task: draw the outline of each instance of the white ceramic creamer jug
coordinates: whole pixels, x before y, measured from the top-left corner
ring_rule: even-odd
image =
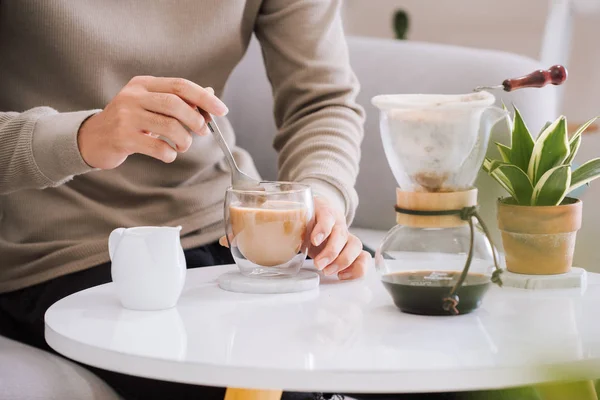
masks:
[[[185,282],[186,270],[185,256],[181,246],[180,237],[181,226],[176,227],[146,227],[122,228],[115,229],[110,235],[108,243],[110,258],[112,262],[111,273],[118,297],[123,307],[135,310],[161,310],[175,307],[180,296]]]

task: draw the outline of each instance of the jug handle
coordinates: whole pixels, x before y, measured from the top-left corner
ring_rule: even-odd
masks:
[[[127,229],[123,228],[118,228],[114,230],[113,230],[109,236],[108,243],[109,255],[112,262],[114,255],[116,248],[120,241],[124,232]]]

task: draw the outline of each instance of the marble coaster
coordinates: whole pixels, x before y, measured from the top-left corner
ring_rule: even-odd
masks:
[[[580,288],[585,289],[587,285],[587,273],[585,269],[573,267],[570,272],[564,274],[552,275],[533,275],[517,274],[504,270],[501,276],[502,281],[504,286],[518,288],[535,290],[552,289]]]
[[[295,277],[287,277],[283,276],[277,277],[248,277],[243,275],[238,271],[233,271],[225,273],[218,277],[218,284],[220,288],[228,291],[244,293],[267,294],[273,294],[292,293],[306,291],[314,289],[319,286],[320,279],[319,275],[315,272],[307,270],[301,270]]]

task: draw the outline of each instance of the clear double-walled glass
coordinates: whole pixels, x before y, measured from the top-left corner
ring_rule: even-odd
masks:
[[[255,277],[274,276],[293,276],[297,274],[306,259],[310,242],[309,236],[314,224],[314,205],[310,186],[298,183],[286,182],[262,182],[260,190],[238,190],[231,188],[227,189],[225,205],[226,234],[231,253],[242,274]]]

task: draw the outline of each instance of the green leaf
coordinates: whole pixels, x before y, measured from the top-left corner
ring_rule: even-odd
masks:
[[[497,142],[495,143],[503,161],[508,163],[511,162],[510,153],[511,155],[511,148],[500,143]]]
[[[507,163],[502,161],[496,160],[491,160],[489,164],[489,173],[493,173],[499,166],[507,164]]]
[[[563,164],[571,164],[573,161],[579,149],[582,139],[582,135],[585,130],[600,117],[594,117],[579,127],[570,139],[569,144],[570,150],[569,155]]]
[[[536,140],[527,170],[529,177],[535,186],[544,174],[555,167],[562,165],[568,156],[570,151],[569,147],[566,120],[565,116],[561,116],[541,133],[539,138]],[[511,153],[514,154],[514,147]]]
[[[572,174],[569,190],[567,191],[571,192],[579,187],[584,185],[599,177],[600,177],[600,158],[596,158],[589,161],[585,163],[575,170]]]
[[[531,205],[540,206],[552,206],[559,205],[566,195],[571,183],[571,167],[568,165],[560,165],[549,170],[541,176],[534,188],[531,200]]]
[[[483,170],[489,174],[494,179],[508,192],[510,196],[514,198],[515,194],[510,181],[503,173],[497,170],[491,171],[493,161],[486,157],[482,166]]]
[[[577,131],[575,132],[571,138],[570,143],[574,142],[577,138],[581,136],[585,130],[599,118],[600,117],[594,117],[579,127]]]
[[[565,165],[571,165],[575,156],[577,153],[581,143],[582,137],[581,135],[578,135],[575,139],[570,141],[569,146],[570,151],[568,156],[564,162]]]
[[[486,173],[490,173],[490,168],[492,160],[490,158],[486,157],[484,160],[483,165],[482,163],[482,168]]]
[[[552,126],[552,122],[551,121],[547,121],[549,122],[546,122],[542,129],[541,128],[539,135],[538,133],[538,138],[551,124]]]
[[[506,163],[497,166],[493,173],[500,174],[504,176],[510,183],[512,190],[512,197],[516,200],[519,205],[530,205],[531,197],[532,199],[533,186],[529,178],[525,172],[515,165]]]
[[[513,106],[515,110],[514,126],[512,132],[511,159],[512,163],[524,171],[527,171],[534,146],[534,141],[517,107]]]

